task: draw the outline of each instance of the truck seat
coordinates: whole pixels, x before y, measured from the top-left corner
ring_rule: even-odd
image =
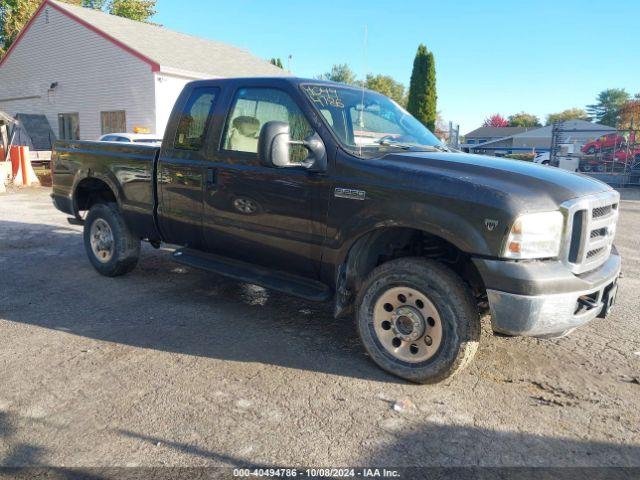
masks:
[[[229,139],[228,149],[238,151],[257,153],[258,137],[260,127],[260,123],[257,118],[249,116],[239,116],[234,119],[232,123],[232,130]]]

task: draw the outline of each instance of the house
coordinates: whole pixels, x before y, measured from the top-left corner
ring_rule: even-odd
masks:
[[[463,147],[467,152],[499,156],[515,153],[544,152],[550,151],[553,133],[553,126],[549,125],[544,127],[524,129],[520,132],[512,133],[506,132],[510,127],[496,129],[505,131],[506,135],[478,144],[465,143]],[[563,137],[559,143],[571,144],[576,143],[580,146],[595,138],[616,131],[614,128],[582,120],[570,120],[562,123]]]
[[[530,130],[532,128],[522,127],[480,127],[468,133],[464,137],[464,142],[462,146],[463,147],[484,143]]]
[[[229,77],[289,75],[285,71],[244,50],[224,43],[202,39],[163,28],[52,0],[45,0],[22,31],[0,62],[0,109],[11,115],[37,115],[46,117],[53,131],[62,139],[96,140],[102,134],[137,130],[162,135],[174,103],[185,84],[195,79]]]

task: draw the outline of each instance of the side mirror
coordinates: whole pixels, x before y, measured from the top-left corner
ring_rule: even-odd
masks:
[[[289,126],[286,122],[271,121],[264,124],[260,132],[258,144],[258,155],[261,162],[264,166],[280,168],[297,167],[302,167],[315,172],[319,172],[326,171],[327,163],[326,149],[321,139],[317,133],[312,134],[303,141],[291,140]],[[308,150],[309,154],[306,159],[301,162],[295,162],[291,160],[290,145],[300,145],[304,147]]]

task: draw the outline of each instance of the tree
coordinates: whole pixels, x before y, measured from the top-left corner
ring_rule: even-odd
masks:
[[[540,127],[541,125],[539,118],[537,116],[523,112],[522,112],[509,116],[508,119],[509,126],[514,127]]]
[[[320,75],[318,78],[324,80],[332,81],[345,84],[352,85],[357,85],[356,75],[347,64],[336,64],[332,66],[331,71]]]
[[[404,106],[406,104],[405,89],[404,85],[396,81],[390,76],[380,74],[376,75],[368,74],[366,78],[365,87],[378,92],[394,100],[399,104]]]
[[[619,113],[619,129],[632,129],[636,130],[640,129],[640,94],[637,93],[634,100],[630,100],[623,105]]]
[[[590,122],[592,120],[585,110],[578,108],[572,108],[556,113],[548,114],[546,118],[546,125],[551,125],[555,122],[562,122],[572,120],[581,120]]]
[[[0,0],[0,59],[11,45],[22,29],[41,4],[41,0]],[[67,3],[100,10],[105,10],[111,14],[139,21],[147,22],[149,18],[155,14],[156,0],[107,0],[71,0],[62,0]]]
[[[271,58],[270,63],[273,65],[282,69],[284,69],[282,62],[280,58]]]
[[[613,88],[605,90],[599,93],[597,97],[597,103],[587,106],[587,111],[598,123],[612,127],[616,127],[619,121],[620,110],[630,99],[630,95],[626,90]]]
[[[496,113],[489,117],[484,120],[483,127],[490,127],[503,128],[509,126],[509,122],[501,115]]]
[[[40,0],[0,0],[0,57],[6,52],[23,27],[40,5]]]
[[[123,17],[142,22],[148,22],[149,18],[157,13],[155,9],[156,5],[156,0],[110,0],[107,10],[110,14]]]
[[[407,103],[407,110],[430,130],[434,132],[437,113],[437,104],[436,81],[435,63],[433,54],[427,50],[426,45],[420,44],[417,50],[413,65]]]

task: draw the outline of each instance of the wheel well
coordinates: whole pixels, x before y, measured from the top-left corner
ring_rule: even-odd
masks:
[[[80,182],[76,189],[74,198],[78,211],[90,210],[91,206],[97,203],[101,203],[116,202],[116,196],[109,186],[102,180],[94,178],[86,178]]]
[[[462,251],[451,243],[438,236],[421,230],[401,227],[390,227],[376,230],[366,234],[357,240],[350,249],[345,261],[339,269],[337,283],[337,292],[336,315],[340,314],[347,310],[368,274],[376,267],[393,259],[405,257],[421,257],[434,259],[445,264],[459,275],[470,287],[474,295],[480,303],[485,301],[486,290],[480,274],[469,255]]]

